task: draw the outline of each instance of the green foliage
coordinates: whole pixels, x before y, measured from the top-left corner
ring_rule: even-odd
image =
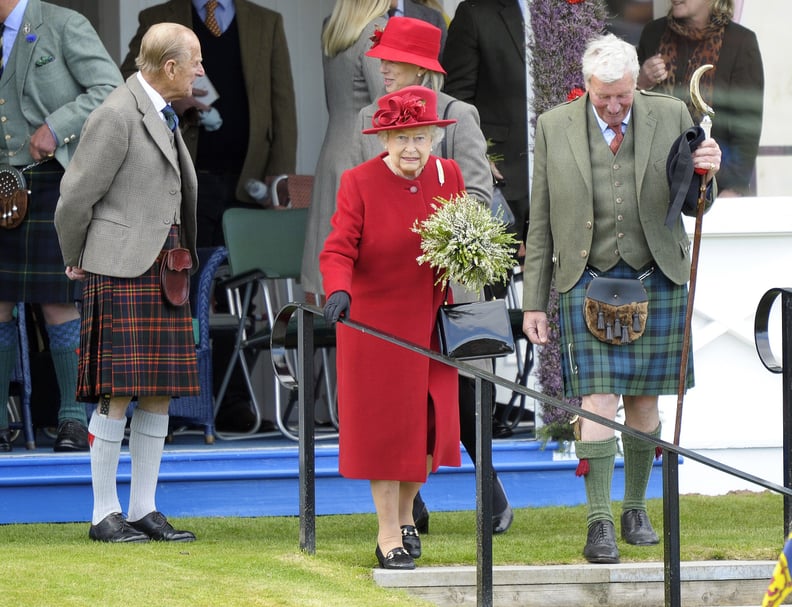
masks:
[[[421,248],[423,252],[417,259],[419,264],[427,263],[438,271],[437,284],[442,284],[444,289],[450,280],[461,284],[467,291],[478,292],[486,285],[506,282],[509,277],[508,273],[514,266],[514,254],[519,243],[506,229],[506,223],[495,217],[487,207],[465,191],[448,200],[438,197],[434,212],[424,221],[415,223],[412,230],[421,236]]]

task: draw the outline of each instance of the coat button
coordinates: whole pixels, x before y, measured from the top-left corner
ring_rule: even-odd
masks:
[[[586,224],[586,228],[590,230],[593,226],[593,223],[591,221],[587,221]]]
[[[413,193],[413,194],[418,192],[418,187],[414,185],[412,185],[409,189],[410,192]]]
[[[586,258],[588,254],[589,253],[585,250],[582,250],[580,253],[580,257],[582,258]]]

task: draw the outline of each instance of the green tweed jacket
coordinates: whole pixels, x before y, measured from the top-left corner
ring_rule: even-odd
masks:
[[[546,310],[551,282],[561,293],[570,290],[577,282],[586,268],[594,234],[594,187],[587,135],[587,119],[592,119],[589,95],[553,108],[537,118],[529,228],[526,245],[523,310]],[[657,267],[675,284],[683,284],[690,279],[690,241],[680,218],[671,230],[664,223],[669,204],[670,194],[666,173],[667,158],[674,140],[693,123],[684,103],[674,97],[636,90],[631,119],[634,136],[636,188],[640,223]],[[714,182],[710,192],[713,199],[717,191]]]

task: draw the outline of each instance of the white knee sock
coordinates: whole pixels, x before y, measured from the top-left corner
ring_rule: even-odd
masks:
[[[130,499],[128,514],[128,520],[137,521],[156,510],[155,495],[164,441],[168,431],[169,416],[150,413],[138,408],[134,412],[131,422],[129,446],[131,461],[131,476]]]
[[[92,518],[92,524],[98,524],[109,514],[122,512],[117,491],[117,472],[121,446],[124,436],[126,419],[115,420],[94,412],[89,423],[89,434],[91,471],[94,502]]]

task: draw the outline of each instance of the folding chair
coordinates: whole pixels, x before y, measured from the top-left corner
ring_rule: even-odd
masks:
[[[236,365],[240,367],[255,411],[256,423],[249,433],[222,436],[222,438],[240,438],[270,434],[256,432],[261,421],[258,401],[252,381],[251,370],[261,352],[269,348],[271,328],[278,311],[285,303],[296,301],[295,291],[300,274],[308,208],[260,209],[231,208],[223,214],[223,228],[231,277],[221,283],[229,295],[229,306],[238,321],[235,345],[215,402],[216,415]],[[297,396],[293,391],[285,404],[280,385],[274,380],[275,422],[281,434],[293,440],[299,440],[296,431],[289,427],[289,417]],[[324,379],[332,423],[337,426],[334,392],[326,363],[321,374]],[[264,314],[255,318],[251,313],[251,305],[257,287],[261,289],[265,307]],[[324,320],[317,318],[316,322],[320,331]]]
[[[199,268],[197,276],[191,276],[191,290],[190,299],[194,330],[200,387],[200,392],[198,396],[172,399],[169,410],[173,426],[181,421],[202,426],[204,430],[204,439],[206,444],[212,444],[215,438],[214,419],[214,391],[211,343],[209,329],[215,280],[219,267],[226,261],[227,255],[226,247],[198,248]]]

